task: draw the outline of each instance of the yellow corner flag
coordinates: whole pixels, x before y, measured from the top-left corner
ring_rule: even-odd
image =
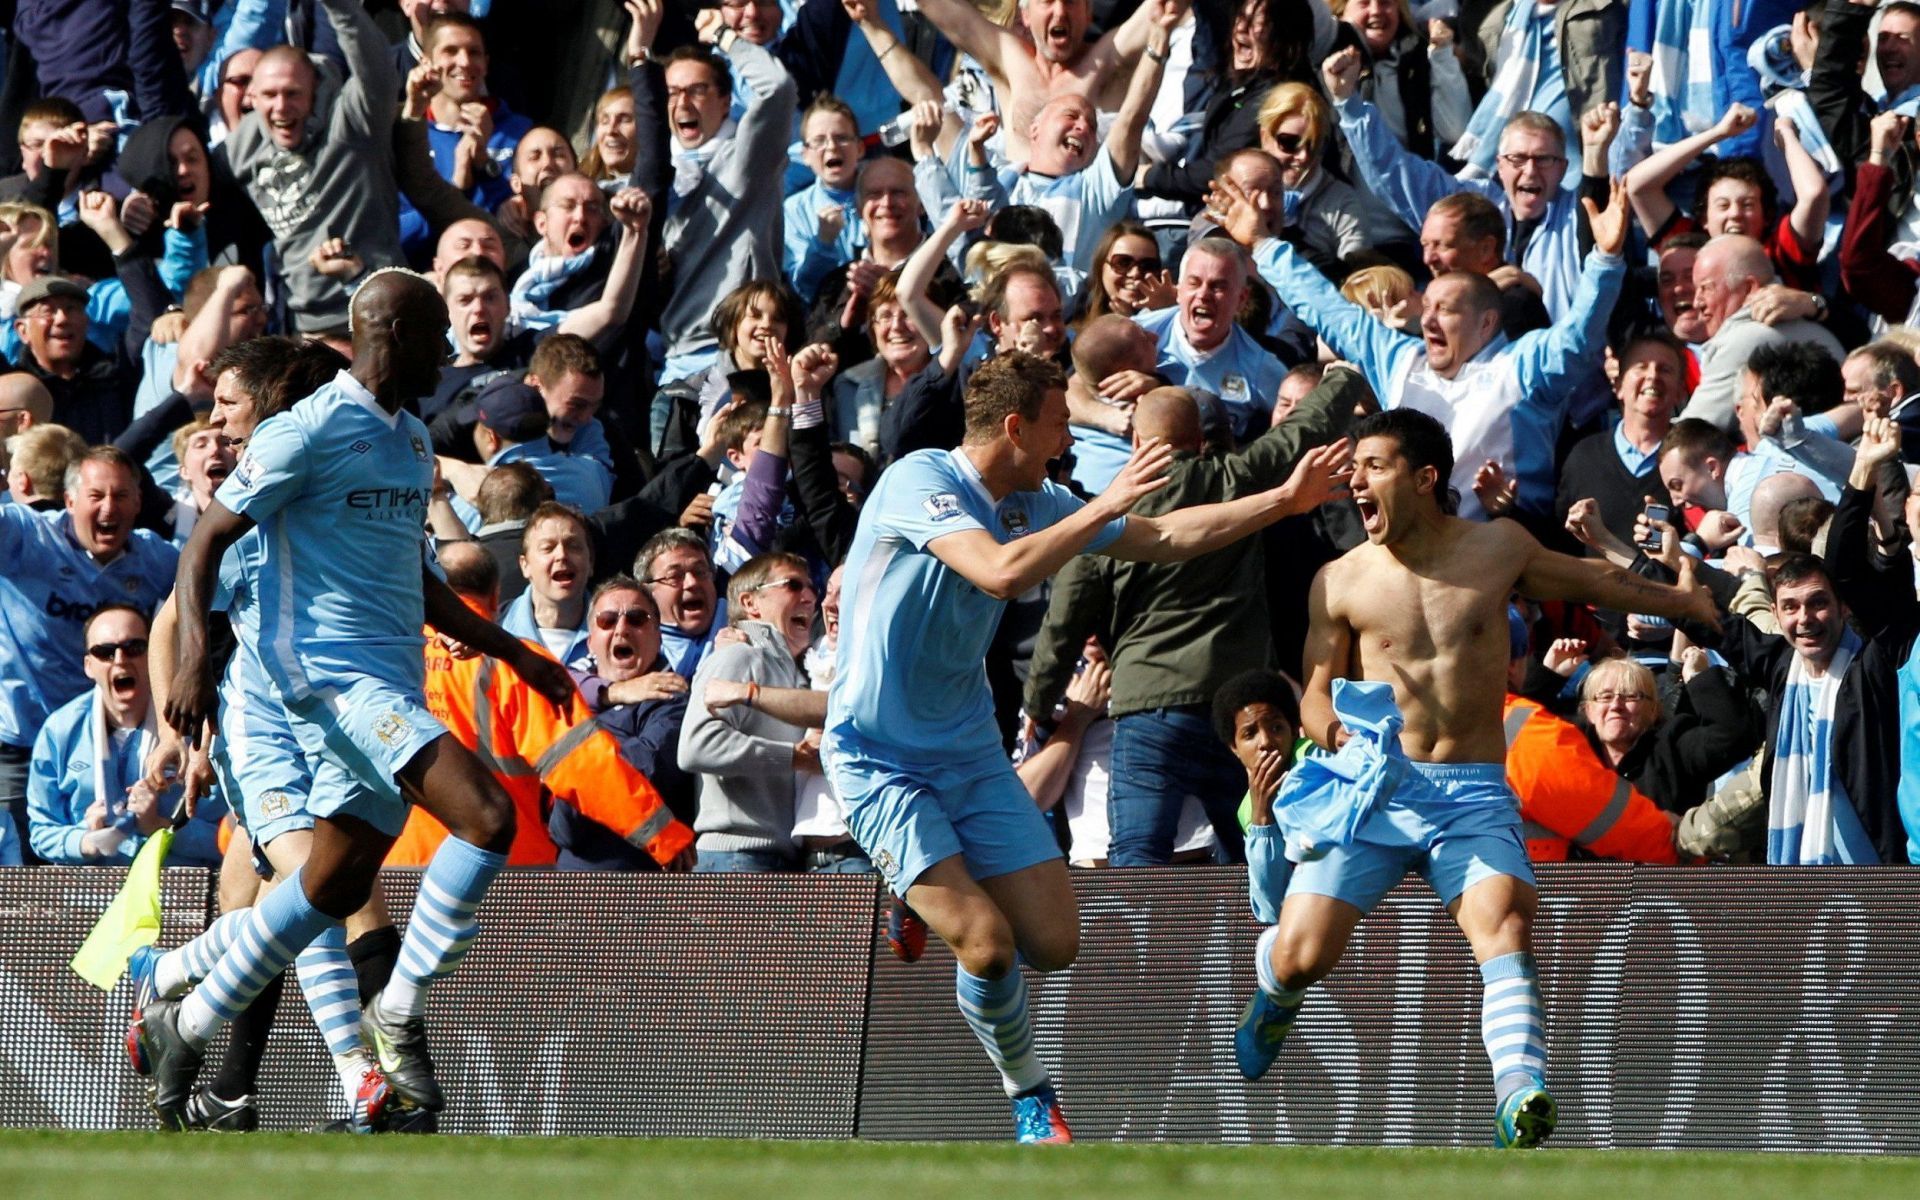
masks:
[[[103,991],[110,991],[124,974],[128,961],[137,948],[155,943],[161,930],[161,896],[160,873],[174,836],[174,829],[168,826],[154,833],[136,855],[122,886],[69,964],[79,976]]]

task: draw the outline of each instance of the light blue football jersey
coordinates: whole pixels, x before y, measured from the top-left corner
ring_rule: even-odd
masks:
[[[995,503],[971,461],[959,450],[920,450],[889,466],[863,508],[843,576],[842,623],[827,722],[828,733],[902,765],[933,765],[998,750],[999,740],[984,662],[1005,606],[939,560],[928,547],[937,538],[965,530],[983,530],[1003,544],[1057,523],[1083,506],[1071,492],[1049,481],[1038,491],[1013,493]],[[1088,552],[1105,548],[1124,532],[1126,517],[1112,521],[1087,545]]]
[[[427,559],[425,523],[435,469],[426,425],[406,412],[388,414],[358,381],[342,370],[334,381],[261,425],[216,498],[259,524],[262,557],[254,586],[261,660],[279,692],[291,703],[306,699],[317,689],[369,676],[415,692],[424,685],[422,568]]]

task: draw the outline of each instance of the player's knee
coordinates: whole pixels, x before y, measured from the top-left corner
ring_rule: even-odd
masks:
[[[364,865],[357,863],[335,869],[324,876],[310,876],[304,873],[298,882],[304,883],[309,901],[314,907],[331,917],[342,921],[365,905],[371,893],[379,861]]]
[[[496,786],[482,788],[462,823],[464,828],[453,831],[464,840],[485,850],[505,854],[510,847],[516,832],[516,816],[514,806],[510,798]]]
[[[1000,979],[1016,968],[1018,955],[1011,929],[1003,919],[996,914],[963,924],[949,943],[960,966],[970,974],[983,979]]]
[[[1282,988],[1291,991],[1303,990],[1318,982],[1331,972],[1338,959],[1337,950],[1324,939],[1312,935],[1289,939],[1284,937],[1276,941],[1271,953],[1271,962],[1275,977]]]

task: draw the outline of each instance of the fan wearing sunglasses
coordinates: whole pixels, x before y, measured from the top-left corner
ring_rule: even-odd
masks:
[[[144,838],[166,826],[178,799],[177,788],[158,794],[141,780],[143,756],[155,740],[158,714],[152,703],[147,664],[149,627],[147,618],[130,604],[114,603],[102,607],[86,622],[84,670],[94,687],[55,710],[42,727],[34,743],[28,787],[29,838],[36,854],[49,863],[68,865],[126,865]],[[221,859],[216,830],[226,805],[210,797],[176,838],[167,863],[178,866],[216,866]]]

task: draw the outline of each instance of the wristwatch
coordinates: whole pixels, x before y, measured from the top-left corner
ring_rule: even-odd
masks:
[[[1813,320],[1818,323],[1824,323],[1830,315],[1830,308],[1828,302],[1824,296],[1815,292],[1809,292],[1814,307]]]

